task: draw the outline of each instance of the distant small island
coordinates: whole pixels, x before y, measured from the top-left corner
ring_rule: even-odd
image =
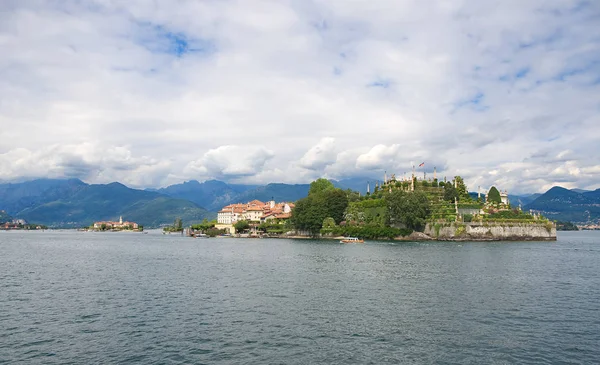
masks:
[[[47,226],[39,224],[32,223],[28,223],[25,219],[15,219],[9,215],[6,211],[0,209],[0,230],[44,230],[48,228]]]
[[[123,221],[122,215],[118,221],[99,221],[92,224],[87,230],[92,231],[134,231],[139,232],[143,231],[143,226],[142,226],[135,222]]]

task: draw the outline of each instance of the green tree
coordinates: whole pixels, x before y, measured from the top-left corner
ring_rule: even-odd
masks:
[[[323,178],[319,178],[311,183],[309,189],[309,195],[318,194],[326,191],[335,189],[334,185],[328,180]]]
[[[250,226],[249,222],[245,220],[240,220],[242,221],[237,221],[234,225],[234,227],[237,233],[240,233],[245,231],[249,229],[250,227]]]
[[[492,186],[489,191],[487,197],[487,202],[490,202],[496,204],[500,204],[501,202],[501,197],[499,192],[495,186]]]
[[[182,231],[183,231],[183,224],[181,218],[180,219],[179,217],[175,219],[173,226],[173,231],[177,232]]]
[[[192,227],[194,230],[198,230],[202,232],[206,233],[206,231],[216,226],[217,223],[216,220],[213,220],[209,221],[205,218],[202,222],[198,224],[192,225]]]
[[[334,219],[330,217],[328,217],[324,219],[322,226],[324,228],[334,228],[336,225],[336,223]]]
[[[313,235],[317,236],[322,226],[323,220],[328,216],[324,201],[323,194],[313,194],[297,201],[292,213],[290,220],[291,223],[296,229],[308,231]]]
[[[357,192],[350,189],[348,189],[344,192],[346,193],[348,202],[352,202],[359,201],[361,198],[360,194]]]
[[[455,176],[456,190],[457,190],[458,198],[459,201],[468,201],[472,200],[468,192],[468,189],[461,176]]]
[[[335,188],[331,182],[325,179],[319,179],[311,183],[308,196],[297,201],[294,209],[292,212],[291,223],[296,229],[308,231],[313,235],[318,235],[323,224],[325,218],[331,217],[337,225],[344,219],[344,212],[348,206],[349,196],[352,196],[351,191],[346,191]]]
[[[454,203],[455,198],[458,198],[459,196],[458,192],[451,183],[446,183],[444,186],[444,200],[449,202]]]
[[[426,194],[420,191],[411,192],[395,191],[385,196],[388,224],[393,225],[403,224],[407,228],[415,230],[421,230],[425,227],[426,219],[430,213],[430,206]]]
[[[348,205],[348,198],[347,193],[340,189],[335,189],[333,190],[327,190],[322,193],[323,200],[317,199],[316,198],[315,202],[325,205],[326,212],[328,217],[332,217],[337,225],[343,220],[344,216],[344,212]]]

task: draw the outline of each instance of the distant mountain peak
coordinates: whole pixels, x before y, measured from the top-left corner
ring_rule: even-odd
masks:
[[[570,190],[561,186],[554,186],[548,190],[548,192],[555,191],[570,191]]]
[[[110,182],[112,183],[104,184],[96,184],[94,185],[100,186],[105,185],[103,186],[110,187],[127,188],[129,188],[123,184],[119,182]]]
[[[540,211],[550,219],[557,220],[575,222],[588,222],[600,219],[600,194],[589,192],[581,193],[558,186],[554,186],[546,192],[527,205],[524,209],[530,209]]]

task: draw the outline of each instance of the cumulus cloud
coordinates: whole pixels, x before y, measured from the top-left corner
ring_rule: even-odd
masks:
[[[322,138],[319,143],[308,150],[300,160],[300,166],[312,170],[321,170],[336,161],[337,154],[335,144],[335,139],[330,137]]]
[[[400,152],[400,146],[396,144],[390,146],[380,145],[382,144],[374,146],[369,152],[359,155],[356,161],[356,167],[359,168],[371,170],[381,170],[387,166],[391,167],[396,165]]]
[[[228,145],[212,149],[206,152],[200,159],[190,162],[186,167],[187,172],[195,174],[203,177],[224,178],[238,178],[244,176],[252,176],[261,172],[266,162],[273,157],[273,152],[268,150],[262,146],[234,146]]]
[[[6,180],[19,180],[44,177],[57,178],[76,178],[101,183],[106,183],[118,180],[133,186],[141,187],[155,185],[161,183],[170,166],[169,161],[159,160],[146,156],[135,157],[126,147],[108,147],[90,143],[80,143],[82,144],[59,145],[52,145],[33,151],[23,148],[16,148],[0,155],[0,175]]]
[[[408,171],[412,163],[426,162],[424,173],[437,166],[439,174],[464,175],[468,182],[487,184],[494,179],[508,189],[534,192],[557,181],[584,188],[598,184],[590,172],[600,164],[598,99],[600,88],[600,28],[596,25],[600,7],[595,1],[506,1],[495,3],[470,0],[349,2],[337,0],[283,3],[269,0],[257,2],[189,1],[176,3],[136,1],[119,2],[66,0],[60,2],[0,1],[0,151],[2,162],[0,181],[42,176],[57,177],[79,176],[90,182],[119,180],[149,187],[194,178],[217,177],[238,182],[264,183],[273,181],[304,182],[319,176],[335,178]],[[103,158],[92,157],[86,145],[94,146]]]

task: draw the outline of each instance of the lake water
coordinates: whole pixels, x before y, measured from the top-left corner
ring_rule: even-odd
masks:
[[[460,364],[564,364],[600,364],[600,232],[559,232],[558,242],[463,243],[402,243],[368,242],[364,245],[345,245],[332,242],[264,239],[196,239],[152,233],[24,232],[0,232],[0,363],[121,364],[383,364],[387,363]]]

